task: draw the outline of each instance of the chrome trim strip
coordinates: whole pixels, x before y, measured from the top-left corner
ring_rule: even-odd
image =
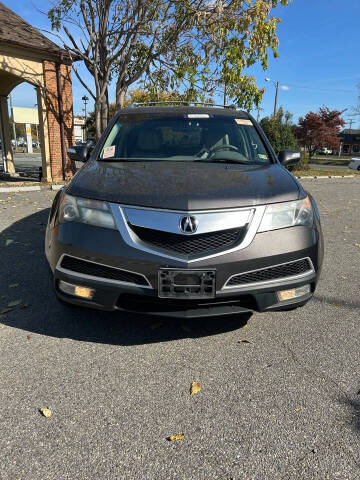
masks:
[[[315,273],[315,270],[312,261],[308,256],[304,258],[299,259],[292,261],[283,263],[262,268],[235,274],[229,277],[220,291],[238,289],[236,290],[246,289],[253,286],[260,286],[271,285],[278,282],[282,282],[294,280],[305,278]],[[255,272],[265,270],[292,263],[295,263],[302,260],[308,260],[310,263],[311,269],[304,273],[276,279],[237,285],[231,286],[227,286],[228,282],[234,277],[244,275]]]
[[[157,210],[150,210],[146,211],[141,209],[125,207],[121,207],[128,221],[131,225],[168,232],[190,236],[206,233],[215,232],[240,227],[244,227],[252,217],[254,208],[250,208],[239,210],[220,212],[194,213],[172,212]],[[198,220],[198,225],[196,233],[184,233],[180,228],[181,221],[184,216],[192,216]]]
[[[60,257],[58,261],[56,266],[56,270],[82,278],[93,280],[97,280],[121,285],[132,286],[143,288],[153,289],[149,281],[146,276],[140,273],[108,265],[97,262],[92,261],[84,258],[76,257],[72,255],[68,255],[67,253],[63,253]],[[64,256],[69,256],[69,257],[95,264],[131,273],[138,275],[142,277],[147,281],[147,285],[142,285],[134,283],[111,279],[106,278],[97,276],[89,275],[77,272],[67,269],[63,268],[60,266]]]
[[[249,227],[243,241],[237,246],[214,254],[201,256],[193,259],[189,259],[185,256],[168,254],[166,250],[158,249],[156,247],[152,248],[138,238],[128,224],[127,218],[123,209],[130,207],[118,204],[110,203],[111,210],[113,214],[118,229],[121,234],[123,239],[129,246],[150,254],[156,255],[160,257],[172,260],[180,261],[188,264],[213,258],[243,249],[250,245],[256,234],[265,211],[266,206],[261,206],[251,207],[252,215],[249,219]],[[180,212],[184,215],[196,214],[193,210],[188,212]],[[235,210],[236,211],[249,211],[249,207]],[[208,211],[208,213],[220,213],[220,211]],[[224,212],[228,212],[230,210],[221,210]],[[149,210],[156,210],[154,209],[146,209]]]

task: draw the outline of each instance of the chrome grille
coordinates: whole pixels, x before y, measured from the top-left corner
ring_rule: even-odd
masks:
[[[195,235],[188,235],[178,234],[131,225],[132,229],[141,240],[147,243],[162,249],[184,255],[193,255],[206,253],[219,250],[224,250],[234,245],[241,240],[246,232],[246,228],[237,228],[226,230]]]
[[[313,270],[310,260],[306,258],[301,260],[287,263],[280,265],[245,273],[236,275],[229,279],[225,286],[228,287],[232,287],[242,285],[270,281],[300,275]]]

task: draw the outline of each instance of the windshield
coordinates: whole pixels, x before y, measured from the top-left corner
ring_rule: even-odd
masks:
[[[198,113],[191,113],[180,116],[157,114],[134,114],[122,114],[114,125],[99,155],[99,160],[106,161],[147,161],[218,162],[248,164],[252,165],[257,164],[262,165],[271,163],[269,155],[264,144],[251,121],[248,119],[222,115]]]

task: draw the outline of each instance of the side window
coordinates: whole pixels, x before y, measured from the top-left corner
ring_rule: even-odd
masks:
[[[269,159],[268,154],[262,141],[257,132],[253,126],[244,126],[242,128],[247,139],[250,157],[253,161],[258,162],[262,162],[267,163]]]

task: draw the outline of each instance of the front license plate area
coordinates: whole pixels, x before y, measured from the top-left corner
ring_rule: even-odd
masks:
[[[216,272],[213,270],[184,270],[162,269],[158,273],[159,295],[160,298],[181,298],[186,299],[209,298],[214,298],[216,291]]]

